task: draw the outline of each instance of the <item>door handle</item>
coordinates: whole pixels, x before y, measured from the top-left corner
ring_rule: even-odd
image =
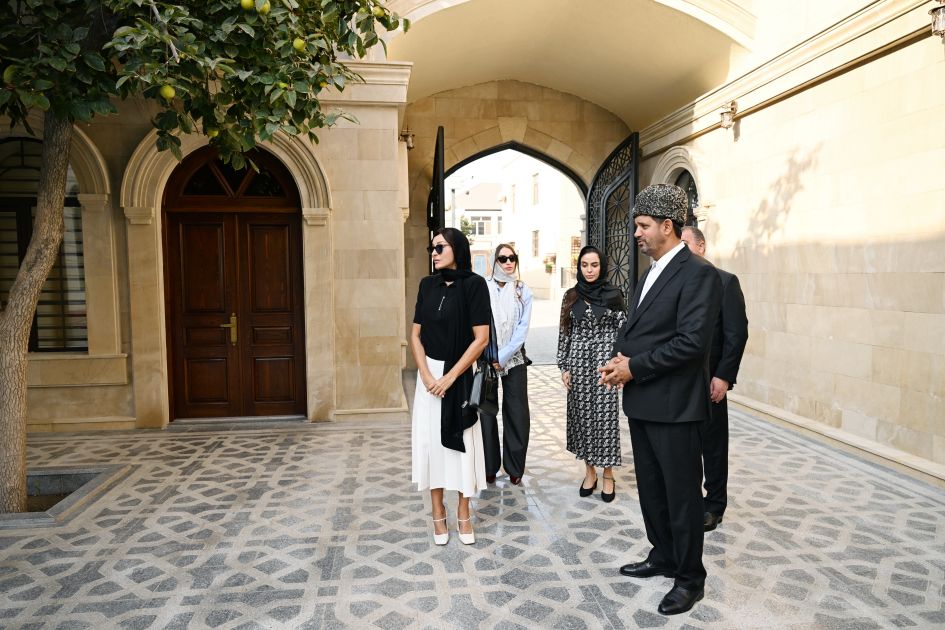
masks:
[[[230,341],[231,345],[236,346],[238,338],[237,325],[237,317],[235,313],[231,313],[229,323],[220,325],[221,328],[228,328],[230,331]]]

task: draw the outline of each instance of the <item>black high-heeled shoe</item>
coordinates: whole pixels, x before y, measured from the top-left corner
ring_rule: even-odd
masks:
[[[615,497],[616,491],[616,485],[614,477],[604,477],[604,480],[609,480],[613,482],[613,492],[609,493],[605,493],[602,486],[601,498],[604,502],[609,503],[613,501]]]
[[[580,497],[587,497],[591,495],[596,489],[598,481],[595,477],[594,485],[589,488],[584,487],[583,480],[579,490]]]

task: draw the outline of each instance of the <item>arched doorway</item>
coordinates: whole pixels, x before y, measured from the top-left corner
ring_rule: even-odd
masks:
[[[249,168],[239,172],[218,159],[215,150],[206,147],[186,157],[172,174],[165,189],[163,204],[165,284],[171,419],[190,418],[303,415],[306,409],[304,320],[302,281],[301,211],[298,191],[287,169],[273,156],[260,150],[251,156],[259,171]]]

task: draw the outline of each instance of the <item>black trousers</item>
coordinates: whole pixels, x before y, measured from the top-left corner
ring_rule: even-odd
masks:
[[[663,423],[642,421],[630,418],[629,422],[638,492],[647,537],[653,547],[649,555],[649,561],[674,570],[676,585],[689,589],[700,589],[704,586],[706,572],[702,562],[703,542],[703,517],[701,447],[698,423]]]
[[[705,481],[704,486],[706,493],[704,501],[704,511],[722,515],[727,506],[728,451],[729,435],[729,423],[727,403],[727,396],[721,402],[712,404],[712,415],[709,421],[701,423],[699,427],[702,443]]]
[[[501,377],[503,430],[502,449],[500,453],[497,417],[480,412],[480,420],[484,443],[485,471],[488,476],[497,474],[501,464],[508,475],[519,477],[524,475],[530,427],[530,416],[527,387],[527,365],[518,365],[509,370],[506,376]]]

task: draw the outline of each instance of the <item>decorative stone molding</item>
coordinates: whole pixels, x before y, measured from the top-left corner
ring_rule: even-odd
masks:
[[[732,81],[681,107],[669,115],[640,131],[640,142],[645,157],[717,127],[720,121],[719,113],[725,104],[734,100],[739,104],[738,119],[790,95],[811,84],[883,51],[912,36],[928,31],[927,3],[920,0],[878,0],[867,5],[863,9]]]
[[[321,208],[302,208],[302,216],[306,225],[311,226],[323,226],[327,225],[331,214],[331,208],[319,207]]]
[[[87,194],[100,194],[107,195],[111,194],[110,185],[110,177],[106,163],[101,153],[92,141],[78,126],[74,126],[70,149],[69,162],[76,177],[80,192]],[[37,112],[33,112],[26,120],[35,133],[37,138],[41,138],[43,130],[43,116]],[[5,124],[5,130],[0,134],[0,138],[13,137],[33,137],[17,129],[12,133]]]
[[[410,211],[410,207],[401,207],[402,220],[405,225],[409,218]]]
[[[674,183],[682,170],[686,170],[690,172],[695,180],[701,194],[701,181],[693,155],[690,149],[686,147],[681,146],[679,147],[674,147],[662,155],[657,164],[652,177],[651,183]]]
[[[711,215],[711,210],[714,206],[714,204],[701,204],[692,211],[700,228],[704,227]]]
[[[156,147],[157,132],[153,129],[139,144],[129,161],[122,181],[120,202],[123,208],[159,208],[167,180],[179,161],[168,151],[158,151]],[[298,137],[292,137],[279,132],[268,142],[260,143],[260,147],[270,152],[288,166],[298,187],[302,207],[331,207],[329,187],[323,175],[324,171],[315,155],[309,142]],[[195,135],[181,136],[183,155],[188,155],[207,144],[206,137]]]
[[[128,163],[122,182],[120,203],[130,224],[141,226],[128,232],[128,272],[130,279],[132,381],[134,385],[135,413],[138,428],[164,428],[170,419],[167,356],[167,326],[164,313],[163,250],[161,234],[161,206],[165,187],[178,162],[170,152],[159,152],[156,147],[157,132],[152,130],[139,144]],[[329,186],[309,140],[280,133],[259,145],[285,164],[297,185],[306,225],[326,225],[331,209]],[[333,328],[330,317],[310,318],[306,309],[306,342],[309,347],[326,345],[324,338]],[[330,246],[330,235],[327,230],[303,230],[303,258],[308,259],[314,251],[327,251]],[[181,136],[182,153],[187,156],[207,144],[206,137],[195,135]],[[304,279],[306,291],[320,283],[320,278],[306,272]],[[312,361],[307,357],[309,375],[313,372]]]
[[[749,3],[745,0],[654,0],[657,2],[679,11],[703,22],[730,37],[744,47],[750,48],[754,35],[756,18],[746,7]],[[440,11],[463,4],[470,0],[394,0],[388,3],[390,8],[415,24],[423,19]],[[399,30],[384,37],[389,40],[403,32]]]
[[[127,221],[132,225],[149,225],[153,222],[155,214],[155,208],[150,206],[142,207],[130,207],[126,206],[123,209]]]
[[[77,196],[80,205],[84,211],[89,212],[104,213],[109,207],[109,194],[88,194],[80,192]]]

